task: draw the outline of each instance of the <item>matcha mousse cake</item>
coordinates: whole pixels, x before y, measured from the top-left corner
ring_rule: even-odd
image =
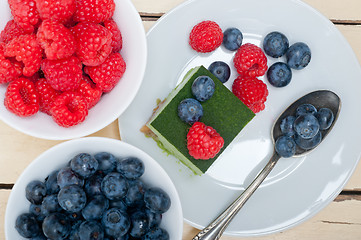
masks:
[[[155,140],[160,148],[173,155],[192,170],[196,174],[201,175],[206,172],[209,168],[246,125],[255,115],[245,104],[241,101],[219,80],[203,66],[199,66],[189,70],[182,81],[168,96],[164,101],[158,104],[149,120],[141,131]],[[192,89],[192,85],[195,79],[200,76],[208,76],[214,81],[215,85],[214,93],[212,97],[206,101],[201,103],[203,108],[203,115],[200,122],[215,129],[224,140],[224,144],[220,151],[212,158],[205,160],[195,159],[189,154],[187,146],[187,134],[191,125],[181,120],[178,116],[177,110],[180,102],[184,99],[193,98]]]

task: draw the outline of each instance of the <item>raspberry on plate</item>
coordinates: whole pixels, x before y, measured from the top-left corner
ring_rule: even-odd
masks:
[[[34,0],[36,1],[36,5],[41,19],[45,20],[46,19],[50,19],[55,20],[61,23],[65,23],[69,20],[70,20],[76,10],[76,0]]]
[[[85,23],[81,22],[71,29],[72,34],[73,33],[76,40],[76,53],[78,57],[84,65],[89,66],[96,66],[102,64],[112,51],[112,33],[107,29],[99,24],[91,23]]]
[[[222,30],[218,24],[216,22],[212,21],[203,21],[195,25],[191,31],[189,38],[189,43],[190,45],[195,51],[204,53],[213,51],[221,45],[223,40],[223,34]]]
[[[37,35],[38,41],[41,47],[43,48],[47,58],[51,60],[61,59],[70,57],[75,51],[75,39],[72,33],[62,24],[55,21],[49,20],[44,20],[40,26],[38,30]]]
[[[83,22],[100,23],[109,19],[113,16],[115,8],[115,5],[114,0],[77,0],[76,3],[76,7],[77,7],[76,11],[74,15],[74,20],[79,22]]]
[[[71,56],[70,58],[55,60],[43,59],[41,66],[45,76],[49,83],[55,90],[62,91],[72,91],[78,88],[82,77],[82,65],[79,59],[75,56]]]
[[[11,112],[21,117],[25,117],[33,115],[38,112],[39,108],[39,97],[36,91],[34,84],[29,80],[25,78],[19,78],[9,83],[9,84],[6,90],[4,103],[6,108]]]
[[[79,88],[75,91],[78,92],[85,98],[88,103],[89,107],[89,109],[96,105],[100,99],[102,95],[102,90],[91,81],[88,76],[83,75],[82,79],[80,82]]]
[[[35,0],[8,0],[9,6],[13,17],[15,21],[16,22],[28,33],[33,33],[34,31],[34,26],[38,23],[40,19]]]
[[[187,146],[190,155],[196,159],[200,159],[205,160],[212,158],[220,151],[224,144],[224,140],[212,127],[208,126],[201,122],[195,122],[189,130],[187,137]]]
[[[12,58],[8,58],[10,59],[5,58],[4,53],[5,43],[0,43],[0,84],[10,82],[19,77],[22,75],[22,64],[14,59]]]
[[[3,30],[1,31],[0,38],[0,42],[8,43],[9,42],[14,38],[18,37],[27,33],[24,29],[20,27],[18,23],[17,23],[13,20],[9,20]]]
[[[31,76],[40,69],[40,67],[42,56],[42,50],[40,46],[37,41],[35,34],[28,34],[26,35],[22,35],[13,39],[6,45],[5,52],[5,57],[15,57],[17,61],[22,62],[24,65],[23,71],[23,75],[29,77]]]
[[[38,92],[39,98],[40,111],[45,113],[49,115],[51,115],[51,108],[56,97],[60,95],[62,93],[58,91],[57,91],[51,87],[51,86],[45,78],[41,78],[35,83],[36,91]]]
[[[268,95],[268,91],[267,86],[264,82],[260,80],[255,77],[244,76],[238,76],[234,81],[232,87],[232,92],[246,105],[255,113],[257,113],[264,110],[265,106],[264,104],[266,100]]]
[[[98,66],[92,67],[86,66],[84,69],[85,73],[89,75],[93,82],[104,92],[108,92],[112,90],[122,77],[126,69],[126,64],[122,57],[120,53],[112,53],[105,61],[105,62]]]
[[[113,35],[112,36],[112,44],[111,44],[113,53],[114,52],[119,52],[122,48],[122,36],[120,31],[115,21],[111,19],[103,22],[104,26],[104,27],[108,29]]]
[[[255,45],[250,43],[246,43],[241,46],[237,51],[233,59],[234,65],[240,75],[246,75],[251,77],[255,77],[264,75],[267,70],[267,58],[262,50],[262,49]]]
[[[65,92],[58,96],[55,100],[51,109],[51,113],[54,120],[57,124],[63,127],[70,127],[78,124],[84,121],[88,113],[88,104],[84,97],[82,97],[79,93],[71,92]]]

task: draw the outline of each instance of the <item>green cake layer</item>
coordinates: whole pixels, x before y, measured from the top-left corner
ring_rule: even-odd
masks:
[[[172,91],[164,102],[158,108],[146,125],[157,136],[155,139],[163,148],[176,157],[198,175],[205,173],[208,169],[245,126],[255,115],[255,114],[212,74],[204,67],[201,66],[192,69],[188,72],[180,84]],[[203,108],[203,116],[201,120],[205,125],[213,127],[224,139],[224,146],[218,154],[214,158],[206,160],[198,160],[189,155],[186,143],[186,138],[190,125],[184,122],[178,117],[177,112],[178,105],[184,98],[193,98],[191,90],[192,83],[197,77],[202,75],[206,75],[212,78],[215,84],[215,91],[213,96],[208,100],[201,103]]]

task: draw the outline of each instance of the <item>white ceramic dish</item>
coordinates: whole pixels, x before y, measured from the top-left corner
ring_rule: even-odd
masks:
[[[102,151],[107,151],[118,157],[127,156],[135,156],[142,160],[145,166],[145,172],[141,178],[145,182],[152,186],[159,186],[169,194],[171,201],[171,207],[163,216],[161,226],[168,231],[170,235],[170,239],[181,240],[183,227],[183,220],[181,204],[176,188],[167,174],[158,163],[143,151],[129,144],[114,139],[94,137],[90,137],[67,141],[57,145],[46,151],[39,156],[25,169],[16,182],[11,192],[6,210],[5,219],[5,235],[7,240],[24,239],[19,235],[14,227],[17,216],[28,211],[30,205],[29,201],[25,198],[25,188],[28,183],[33,180],[39,180],[43,181],[51,172],[65,166],[72,157],[81,152],[86,152],[93,154]]]
[[[309,92],[320,89],[334,90],[342,99],[342,107],[339,119],[334,128],[325,141],[312,153],[302,158],[281,159],[270,175],[246,204],[226,230],[226,234],[238,236],[259,236],[286,230],[312,217],[332,201],[341,191],[350,177],[360,158],[361,152],[359,145],[361,109],[354,106],[361,101],[361,71],[360,66],[350,46],[333,24],[318,12],[301,1],[293,0],[261,0],[257,1],[235,0],[192,0],[184,3],[174,9],[160,19],[147,33],[148,49],[148,63],[143,84],[135,100],[119,120],[119,125],[122,139],[144,150],[160,163],[172,178],[180,194],[185,220],[195,227],[202,228],[206,226],[239,195],[265,165],[272,153],[271,128],[273,123],[279,115],[290,103]],[[287,87],[276,89],[265,80],[269,90],[269,94],[265,110],[259,113],[242,131],[209,171],[203,176],[195,176],[172,156],[167,156],[152,139],[146,138],[139,130],[149,118],[158,98],[164,99],[190,67],[203,64],[207,67],[215,60],[222,60],[230,63],[231,71],[236,72],[231,62],[233,54],[221,47],[211,54],[197,54],[188,44],[188,39],[191,28],[201,20],[215,20],[223,30],[229,27],[237,27],[244,33],[244,42],[251,42],[260,46],[263,38],[268,33],[275,30],[283,32],[288,38],[291,44],[301,40],[310,46],[312,53],[311,62],[305,69],[293,72],[293,79]],[[226,86],[231,85],[235,77],[234,73]],[[269,66],[275,60],[269,58]]]
[[[0,85],[0,119],[12,127],[24,133],[35,137],[55,140],[70,139],[85,136],[93,133],[103,128],[108,125],[119,117],[129,105],[134,98],[142,82],[146,64],[147,44],[144,29],[140,16],[130,0],[120,0],[116,2],[116,9],[113,17],[122,33],[123,43],[123,48],[121,53],[128,67],[121,80],[111,92],[103,95],[101,100],[94,108],[90,109],[89,114],[84,122],[73,127],[65,128],[59,126],[47,115],[40,112],[30,117],[24,118],[19,117],[9,112],[4,106],[3,101],[6,89],[6,85]],[[7,1],[0,1],[0,11],[1,13],[0,26],[1,31],[11,17],[9,6]]]

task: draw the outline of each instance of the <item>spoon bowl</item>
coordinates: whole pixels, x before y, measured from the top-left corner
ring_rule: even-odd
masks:
[[[218,240],[234,217],[244,205],[268,175],[281,157],[278,153],[274,150],[270,159],[266,165],[253,181],[237,199],[212,222],[195,236],[192,240]],[[294,157],[302,156],[308,153],[317,147],[325,138],[334,126],[339,114],[341,106],[341,101],[338,95],[331,91],[327,90],[319,90],[307,94],[292,103],[287,109],[283,111],[273,125],[271,132],[273,143],[273,145],[282,134],[280,127],[281,122],[285,117],[295,115],[297,107],[303,104],[312,104],[316,109],[325,108],[329,108],[332,112],[334,116],[334,120],[329,128],[325,130],[320,130],[322,138],[320,143],[316,146],[314,148],[305,150],[297,146]]]

